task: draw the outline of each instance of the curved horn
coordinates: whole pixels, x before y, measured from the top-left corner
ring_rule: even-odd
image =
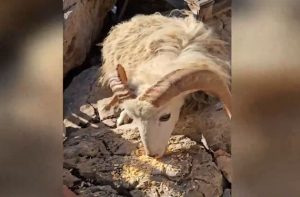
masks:
[[[118,102],[120,103],[128,99],[134,98],[135,96],[131,90],[129,88],[127,84],[127,78],[125,70],[122,65],[118,64],[115,72],[111,75],[110,76],[108,80],[108,83],[113,93],[113,96],[111,100],[107,105],[106,108],[109,108],[114,105]]]
[[[147,90],[139,99],[146,101],[152,104],[157,107],[163,105],[173,98],[183,93],[186,94],[194,92],[201,90],[212,94],[218,97],[223,102],[226,112],[231,119],[231,94],[225,80],[213,71],[209,70],[201,70],[194,68],[188,68],[186,69],[179,69],[172,72],[167,75],[161,80]]]

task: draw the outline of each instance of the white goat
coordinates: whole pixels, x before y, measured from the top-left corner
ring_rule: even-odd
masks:
[[[123,110],[118,119],[118,125],[122,123],[125,116],[128,115],[138,126],[141,138],[147,155],[161,157],[164,153],[170,137],[175,125],[178,120],[181,108],[187,95],[200,90],[216,96],[223,102],[227,113],[231,118],[231,95],[228,87],[229,81],[229,63],[218,58],[216,54],[222,54],[224,47],[226,43],[213,36],[210,30],[203,23],[198,21],[191,16],[184,18],[166,17],[159,14],[147,15],[149,16],[141,15],[135,16],[129,21],[119,24],[112,29],[103,43],[103,61],[101,82],[110,86],[115,95],[108,107],[112,106],[118,102],[119,106]]]

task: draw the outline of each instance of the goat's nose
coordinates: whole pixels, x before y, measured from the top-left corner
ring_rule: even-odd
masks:
[[[147,152],[148,157],[149,156],[157,159],[162,157],[164,154],[166,150],[165,150],[160,153],[155,153]]]
[[[163,154],[148,154],[148,156],[152,157],[157,159],[162,157]]]

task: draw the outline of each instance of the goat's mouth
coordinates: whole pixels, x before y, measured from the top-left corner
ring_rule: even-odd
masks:
[[[154,152],[148,151],[150,150],[145,147],[144,148],[145,150],[145,154],[150,157],[157,159],[162,158],[165,154],[167,150],[167,146],[163,151],[158,151]]]
[[[165,154],[149,154],[146,156],[152,157],[156,159],[162,158],[164,155]]]
[[[152,154],[148,151],[147,150],[144,146],[141,146],[138,148],[132,153],[133,155],[138,157],[145,156],[155,159],[159,160],[160,159],[166,156],[168,156],[172,154],[173,153],[172,150],[169,149],[169,145],[165,150],[162,154]]]
[[[133,155],[140,157],[141,156],[146,156],[157,159],[161,158],[165,155],[166,151],[163,152],[163,154],[153,154],[149,153],[149,151],[143,146],[137,149],[133,152]]]

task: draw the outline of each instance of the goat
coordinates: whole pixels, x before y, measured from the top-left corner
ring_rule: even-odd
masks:
[[[197,91],[203,91],[209,94],[217,96],[224,103],[224,108],[231,119],[231,95],[229,87],[230,79],[230,69],[229,62],[217,57],[215,54],[221,54],[226,43],[214,36],[211,29],[207,27],[201,22],[196,20],[192,15],[184,18],[168,17],[157,14],[150,15],[137,15],[130,20],[114,26],[104,41],[102,50],[103,62],[100,81],[103,85],[109,85],[115,95],[106,108],[116,105],[123,109],[117,121],[118,125],[122,124],[124,117],[129,116],[138,127],[141,139],[147,155],[155,157],[160,157],[164,155],[169,139],[177,121],[186,97],[190,94]]]

